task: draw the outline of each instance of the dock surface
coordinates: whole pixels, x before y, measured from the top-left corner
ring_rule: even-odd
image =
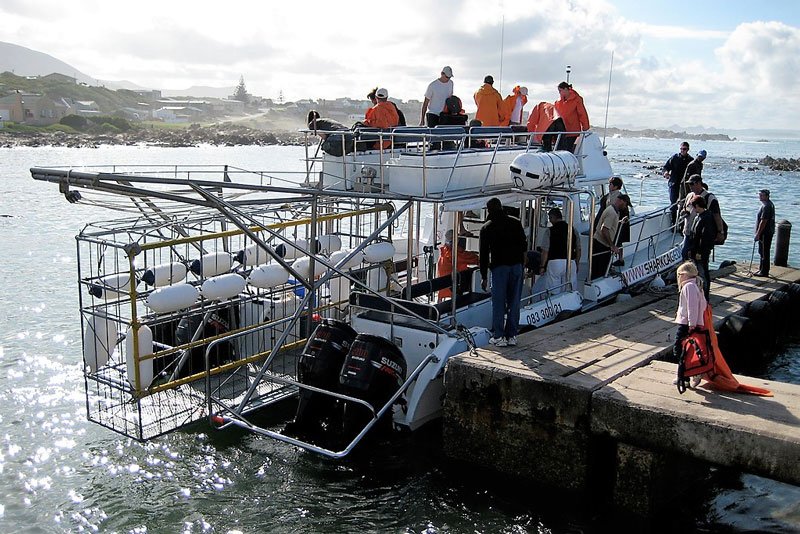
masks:
[[[606,462],[625,463],[619,453],[625,446],[661,454],[677,455],[734,468],[800,486],[800,386],[736,375],[740,382],[769,389],[776,395],[769,398],[697,388],[681,395],[673,384],[678,364],[658,360],[672,351],[675,329],[674,319],[678,296],[673,286],[671,291],[641,294],[628,300],[613,303],[521,335],[517,347],[488,347],[453,358],[447,367],[444,429],[446,454],[455,459],[482,463],[484,467],[569,489],[583,489],[592,477],[593,466]],[[754,278],[734,267],[718,272],[710,291],[716,325],[729,315],[740,314],[750,302],[761,299],[789,283],[800,281],[800,270],[774,267],[770,278]],[[609,442],[615,444],[613,457],[603,456]]]

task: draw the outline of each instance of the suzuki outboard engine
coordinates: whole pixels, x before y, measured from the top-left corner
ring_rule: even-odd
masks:
[[[346,356],[357,334],[347,323],[331,319],[323,319],[309,339],[297,364],[297,376],[300,383],[305,384],[329,391],[339,392],[339,376]],[[285,431],[291,435],[310,439],[327,431],[338,431],[341,423],[341,403],[332,396],[301,388],[299,403],[294,421],[288,424]]]
[[[384,338],[361,333],[357,336],[344,362],[339,379],[341,393],[366,401],[378,412],[404,383],[407,375],[407,363],[401,351],[395,344]],[[356,436],[373,416],[364,406],[349,402],[345,404],[344,417],[344,437],[349,440]],[[378,433],[391,429],[392,410],[388,410],[374,428]]]

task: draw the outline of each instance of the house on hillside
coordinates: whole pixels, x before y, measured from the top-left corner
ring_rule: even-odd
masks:
[[[153,111],[153,118],[168,123],[185,123],[191,120],[195,120],[204,114],[204,110],[189,106],[165,106]]]
[[[46,126],[58,122],[63,116],[62,112],[53,100],[45,95],[28,93],[17,92],[5,97],[0,98],[0,110],[4,111],[3,116],[9,116],[8,121],[34,126]]]

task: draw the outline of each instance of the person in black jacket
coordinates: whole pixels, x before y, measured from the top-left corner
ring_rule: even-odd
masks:
[[[671,220],[674,225],[677,213],[677,205],[680,195],[681,185],[684,178],[687,166],[692,162],[692,158],[689,153],[689,143],[685,141],[681,143],[679,152],[670,157],[663,167],[663,175],[668,181],[669,198],[671,205]]]
[[[690,237],[690,249],[689,256],[696,264],[703,279],[703,290],[707,301],[710,295],[710,283],[709,260],[714,247],[717,233],[717,224],[711,211],[706,209],[706,199],[700,196],[696,196],[692,201],[692,205],[696,214],[695,218],[693,222]]]
[[[519,220],[506,214],[499,199],[494,197],[487,202],[487,221],[480,230],[480,244],[479,248],[480,270],[482,277],[482,288],[486,291],[489,268],[492,275],[492,289],[493,335],[489,342],[499,347],[516,345],[523,278],[524,261],[527,249],[527,240],[522,226]]]

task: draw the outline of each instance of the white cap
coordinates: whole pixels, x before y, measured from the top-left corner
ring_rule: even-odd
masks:
[[[376,92],[375,94],[376,98],[388,98],[388,90],[385,88],[379,88]]]
[[[452,78],[453,76],[453,72],[451,67],[449,66],[444,66],[441,72],[446,76],[449,78]]]
[[[520,95],[526,96],[528,95],[528,91],[527,87],[523,86],[521,87],[520,88]]]

